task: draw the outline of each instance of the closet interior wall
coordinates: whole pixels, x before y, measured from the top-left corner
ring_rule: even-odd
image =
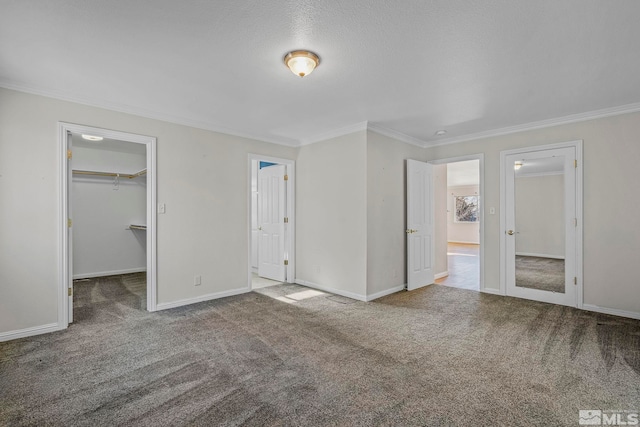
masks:
[[[72,169],[77,170],[119,173],[125,176],[113,177],[74,174],[72,182],[73,256],[73,275],[74,279],[138,272],[146,270],[146,232],[143,227],[131,228],[131,225],[146,226],[146,174],[132,178],[126,176],[144,170],[146,166],[146,149],[144,145],[132,143],[105,144],[97,143],[92,145],[82,141],[80,137],[73,135],[73,150]]]

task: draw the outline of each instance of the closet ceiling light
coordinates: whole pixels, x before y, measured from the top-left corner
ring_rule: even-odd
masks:
[[[523,166],[523,162],[521,161],[516,161],[514,164],[514,170],[518,170]]]
[[[286,66],[296,75],[303,77],[311,73],[320,63],[320,58],[313,52],[302,50],[287,53],[283,59]]]
[[[448,132],[445,130],[439,130],[435,132],[435,135],[438,136],[442,136],[446,134]]]
[[[86,134],[82,134],[82,138],[89,141],[95,142],[99,142],[103,140],[103,137],[90,135]]]

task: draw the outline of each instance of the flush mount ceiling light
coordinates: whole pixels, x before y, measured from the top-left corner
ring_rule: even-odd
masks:
[[[296,75],[303,77],[311,73],[320,63],[320,58],[315,53],[304,50],[298,50],[287,53],[284,57],[283,60],[286,66]]]
[[[442,136],[446,134],[448,132],[445,130],[439,130],[435,132],[435,135],[438,136]]]
[[[95,142],[99,142],[103,140],[103,137],[85,134],[82,134],[82,138],[89,141]]]
[[[518,170],[523,166],[523,162],[521,161],[515,161],[514,166],[514,170]]]

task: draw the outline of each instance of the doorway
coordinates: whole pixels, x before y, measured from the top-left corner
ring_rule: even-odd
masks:
[[[463,289],[478,291],[484,291],[483,269],[484,237],[484,208],[483,200],[484,176],[483,171],[484,155],[478,154],[468,156],[435,160],[430,162],[434,167],[435,200],[436,242],[436,284]],[[495,209],[489,208],[489,214],[495,214]]]
[[[501,284],[506,295],[562,305],[579,307],[581,299],[581,226],[582,222],[581,201],[581,176],[579,167],[581,163],[581,141],[501,152],[502,192],[502,210],[501,221],[503,236],[501,243],[502,279]]]
[[[156,249],[155,190],[156,186],[155,163],[156,138],[67,123],[59,123],[59,135],[61,190],[60,228],[61,244],[61,273],[58,323],[62,329],[74,321],[74,303],[82,314],[93,302],[108,300],[109,296],[120,298],[127,304],[151,311],[156,310]],[[74,282],[79,292],[74,292]]]
[[[294,281],[295,261],[294,252],[295,232],[294,188],[295,176],[295,164],[292,160],[249,154],[249,163],[249,274],[248,285],[249,289],[256,289]]]

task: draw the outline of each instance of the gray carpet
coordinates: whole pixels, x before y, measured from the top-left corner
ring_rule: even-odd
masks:
[[[517,255],[515,263],[516,275],[515,286],[561,293],[565,293],[565,277],[564,260],[540,257],[526,256]]]
[[[279,285],[242,295],[151,314],[140,309],[141,300],[121,280],[100,285],[121,288],[100,290],[94,282],[76,285],[76,298],[86,304],[77,310],[79,320],[65,331],[0,344],[0,425],[103,426],[122,425],[267,426],[472,425],[547,426],[578,425],[578,409],[640,409],[640,321],[590,313],[559,306],[439,286],[395,294],[367,304],[316,292],[296,285]],[[116,301],[102,298],[107,295],[118,295]]]

